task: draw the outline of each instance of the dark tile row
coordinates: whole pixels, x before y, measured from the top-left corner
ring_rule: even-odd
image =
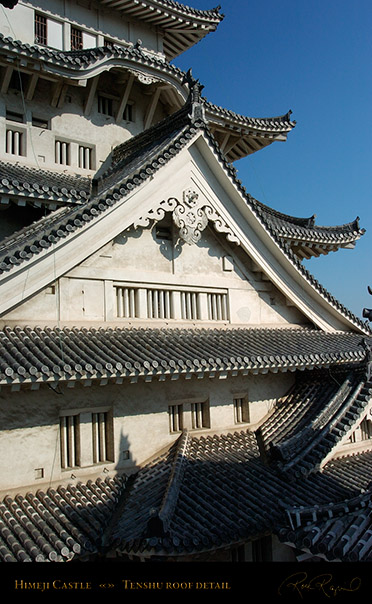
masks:
[[[202,329],[98,328],[68,328],[6,327],[0,333],[0,378],[3,383],[55,380],[59,381],[89,379],[113,378],[121,376],[162,375],[172,374],[253,371],[257,372],[278,371],[291,371],[341,365],[359,365],[366,358],[359,334],[347,333],[330,334],[310,329]]]

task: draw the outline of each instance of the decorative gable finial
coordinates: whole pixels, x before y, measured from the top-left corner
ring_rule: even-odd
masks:
[[[205,115],[203,100],[201,94],[204,87],[199,81],[193,77],[191,68],[189,69],[185,75],[183,79],[183,84],[187,84],[190,90],[189,101],[191,105],[192,111],[190,116],[193,123],[199,120],[206,122]]]

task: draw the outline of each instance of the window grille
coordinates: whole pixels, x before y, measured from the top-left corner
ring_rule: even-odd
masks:
[[[72,415],[70,416],[65,416],[60,418],[60,433],[61,455],[61,466],[63,469],[76,467],[80,466],[80,426],[79,415]]]
[[[249,411],[248,402],[245,397],[234,398],[234,407],[235,423],[242,423],[249,422]]]
[[[108,451],[109,445],[109,436],[108,415],[107,411],[102,413],[92,413],[92,436],[93,458],[93,463],[97,463],[109,461],[110,456]]]
[[[179,404],[180,405],[172,405],[169,407],[169,411],[170,431],[172,433],[177,432],[181,432],[183,428],[183,406]]]
[[[136,310],[136,289],[132,288],[122,287],[116,287],[116,294],[117,316],[119,318],[135,318],[137,314]]]
[[[148,318],[157,319],[167,319],[171,318],[172,311],[172,300],[171,296],[172,292],[167,290],[153,290],[149,289],[147,292],[147,312]]]
[[[6,153],[19,156],[24,155],[23,151],[24,133],[20,131],[14,129],[8,128],[6,130],[6,134],[5,149]]]
[[[92,169],[92,149],[89,147],[87,147],[79,145],[79,167],[83,169],[88,169],[88,170]]]
[[[103,96],[99,95],[98,98],[98,112],[105,115],[112,116],[114,115],[113,108],[113,99]]]
[[[181,315],[182,319],[187,320],[196,320],[199,318],[198,307],[198,293],[194,292],[187,292],[181,291]]]
[[[361,422],[360,426],[361,434],[361,439],[364,440],[368,440],[372,438],[372,422],[366,419],[365,419]]]
[[[83,47],[83,40],[82,31],[74,27],[71,27],[71,50],[81,50]]]
[[[191,403],[191,413],[192,427],[193,429],[208,428],[209,426],[209,406],[207,402],[197,403]]]
[[[35,43],[43,45],[47,45],[47,18],[44,16],[39,14],[35,14]]]
[[[59,164],[65,165],[69,165],[70,163],[70,144],[66,142],[60,141],[56,140],[58,141],[55,141],[55,162]]]
[[[132,104],[131,103],[127,103],[124,110],[123,115],[123,120],[126,121],[132,122],[135,120],[133,119],[134,113],[134,109]]]
[[[209,293],[207,297],[208,303],[208,316],[209,320],[224,321],[228,319],[227,300],[227,294]]]

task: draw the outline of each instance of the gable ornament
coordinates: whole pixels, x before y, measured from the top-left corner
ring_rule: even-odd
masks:
[[[180,239],[190,245],[198,242],[201,238],[202,233],[211,222],[216,231],[225,235],[228,241],[235,244],[240,245],[240,240],[234,231],[211,205],[206,204],[196,191],[189,187],[183,192],[182,201],[174,197],[161,201],[133,223],[134,228],[145,228],[164,219],[166,213],[171,213],[174,224],[178,227]]]
[[[208,220],[202,204],[199,199],[199,195],[191,189],[187,189],[183,194],[183,199],[181,203],[179,203],[173,211],[173,221],[179,229],[179,235],[184,241],[190,245],[196,243],[200,240],[202,231],[208,226]]]

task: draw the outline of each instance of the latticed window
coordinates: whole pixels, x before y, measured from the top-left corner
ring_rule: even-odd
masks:
[[[123,112],[123,120],[126,121],[133,122],[134,120],[134,108],[132,103],[127,103]]]
[[[180,295],[181,299],[181,315],[182,319],[189,320],[196,320],[199,318],[198,307],[198,292],[189,292],[181,291]]]
[[[88,412],[71,413],[60,417],[60,435],[61,469],[67,469],[81,467],[85,467],[89,465],[107,462],[114,460],[113,445],[113,436],[112,413],[109,411],[86,411]]]
[[[92,440],[93,462],[94,463],[104,462],[110,460],[110,454],[109,450],[110,446],[109,420],[109,416],[107,412],[101,413],[92,413]]]
[[[209,320],[224,321],[228,319],[227,294],[209,293],[208,296],[208,316]]]
[[[169,416],[170,428],[170,432],[179,432],[183,430],[183,408],[182,404],[178,404],[169,406]]]
[[[159,319],[167,319],[171,318],[171,306],[172,300],[171,298],[172,292],[167,290],[150,290],[150,288],[147,292],[147,310],[148,318]]]
[[[61,467],[64,469],[78,467],[80,466],[80,423],[79,414],[60,417],[60,433],[61,455]]]
[[[106,97],[102,95],[98,95],[98,112],[104,115],[112,116],[114,115],[113,108],[113,99]]]
[[[249,405],[246,397],[235,397],[234,400],[234,411],[235,423],[242,423],[249,422]]]
[[[137,313],[136,307],[136,303],[137,297],[135,288],[121,287],[116,287],[116,297],[117,313],[117,317],[122,318],[135,318]]]
[[[70,163],[70,144],[66,142],[57,140],[56,142],[55,140],[55,162],[59,164],[65,165],[69,165]]]
[[[93,167],[92,156],[92,148],[80,145],[79,146],[79,167],[83,169],[92,169]]]
[[[24,155],[24,133],[21,131],[7,127],[6,132],[5,149],[6,153],[14,155]]]
[[[44,16],[39,14],[35,14],[35,43],[43,45],[47,45],[47,18]]]
[[[81,30],[77,28],[73,27],[71,27],[71,50],[81,50],[83,47],[83,35]]]
[[[209,406],[208,402],[200,402],[196,403],[191,403],[191,409],[192,429],[210,428]]]

